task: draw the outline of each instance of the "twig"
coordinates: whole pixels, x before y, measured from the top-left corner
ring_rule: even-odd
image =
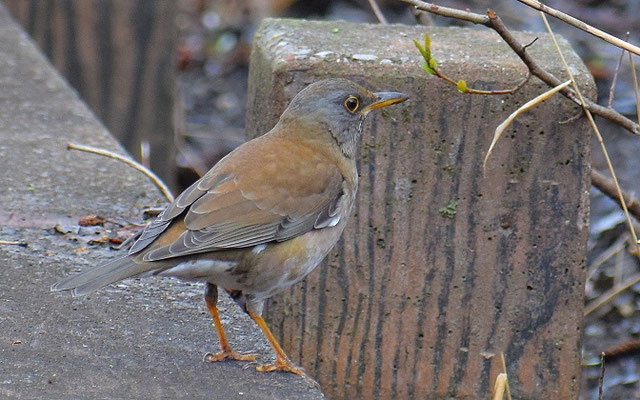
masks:
[[[18,241],[10,241],[0,240],[0,245],[16,245],[24,247],[28,246],[26,242]]]
[[[509,31],[498,16],[491,10],[488,11],[487,16],[470,12],[439,6],[418,0],[399,0],[415,7],[416,9],[447,17],[463,20],[477,24],[483,25],[496,31],[511,48],[520,58],[532,74],[540,79],[548,85],[554,87],[562,83],[558,78],[541,68],[525,50]],[[623,127],[635,135],[640,135],[640,125],[639,125],[612,109],[597,104],[587,99],[585,99],[587,109],[595,114],[607,119]],[[580,101],[572,89],[566,88],[561,93],[576,103],[580,105]]]
[[[637,273],[627,278],[619,285],[608,290],[602,294],[596,299],[585,306],[584,317],[590,314],[605,304],[609,302],[613,299],[619,294],[626,290],[640,281],[640,273]]]
[[[570,80],[549,90],[524,104],[511,114],[495,129],[494,136],[491,142],[488,150],[484,158],[483,165],[483,169],[486,169],[486,164],[488,159],[492,152],[493,148],[504,131],[518,115],[550,97],[567,86],[571,84]]]
[[[602,352],[606,357],[606,358],[610,360],[614,358],[626,356],[631,354],[640,353],[640,340],[637,339],[633,340],[629,340],[621,344],[619,344],[609,348]]]
[[[489,26],[489,19],[487,16],[467,11],[465,11],[453,8],[439,6],[434,4],[416,0],[399,0],[405,3],[412,5],[417,9],[446,17],[462,20],[482,25]]]
[[[614,182],[598,171],[592,168],[591,175],[591,184],[594,186],[604,194],[620,204],[620,200],[617,195],[617,191]],[[623,191],[622,194],[625,200],[626,206],[629,212],[640,222],[640,200]]]
[[[634,86],[634,91],[636,103],[636,116],[640,124],[640,96],[636,71],[635,64],[633,56],[629,52],[629,56],[632,74]]]
[[[547,6],[535,0],[517,0],[520,2],[528,6],[555,17],[575,27],[604,40],[618,47],[640,56],[640,48],[605,32],[589,25],[584,22],[569,15]]]
[[[582,108],[579,111],[572,116],[564,120],[562,120],[558,121],[558,124],[561,125],[567,124],[573,122],[578,119],[583,115],[584,111]]]
[[[600,356],[601,361],[601,365],[599,377],[598,382],[598,400],[602,400],[603,398],[603,386],[605,371],[605,354],[603,351]]]
[[[153,183],[157,186],[169,202],[173,202],[174,198],[167,186],[163,183],[161,179],[148,169],[135,161],[113,152],[106,150],[72,143],[68,143],[67,148],[97,154],[118,160],[136,169],[144,174],[151,179]]]
[[[587,268],[587,281],[592,280],[595,274],[602,265],[610,259],[620,253],[626,248],[630,236],[626,233],[616,239],[616,241],[610,246],[595,258]]]
[[[388,24],[388,23],[384,15],[381,11],[376,1],[377,0],[368,0],[371,8],[379,22],[382,24]]]
[[[559,46],[552,30],[544,13],[540,12],[541,17],[548,31],[562,61],[565,67],[566,72],[570,78],[575,92],[577,93],[588,120],[597,139],[604,156],[615,187],[617,196],[626,218],[628,227],[634,242],[632,246],[636,255],[640,255],[640,245],[638,241],[635,229],[625,202],[623,194],[618,182],[614,169],[600,133],[592,114],[586,107],[584,99],[581,92],[578,87],[573,75]]]
[[[540,67],[527,52],[523,51],[517,41],[511,34],[498,16],[491,10],[487,13],[490,17],[491,23],[490,27],[494,29],[521,59],[530,70],[532,74],[540,79],[552,87],[559,85],[561,81],[553,75]],[[587,110],[612,121],[622,126],[635,135],[640,135],[640,126],[614,110],[597,104],[587,99],[581,102],[575,91],[568,88],[560,92],[580,106],[584,104]]]
[[[614,94],[618,76],[621,65],[625,51],[623,48],[622,50],[618,60],[613,77],[611,85],[609,92],[609,96],[607,106],[608,108],[612,108],[612,106],[614,98]],[[630,33],[631,32],[627,32],[627,40],[629,39]]]
[[[531,75],[530,71],[527,71],[527,75],[512,89],[484,90],[469,88],[465,80],[458,80],[457,82],[444,74],[438,69],[437,62],[433,57],[431,51],[431,41],[428,33],[425,33],[425,40],[423,45],[417,40],[413,41],[425,61],[424,68],[427,73],[434,75],[457,87],[458,91],[465,94],[480,94],[487,95],[510,94],[514,93],[524,86],[527,82]],[[536,38],[528,45],[530,45],[538,39]]]

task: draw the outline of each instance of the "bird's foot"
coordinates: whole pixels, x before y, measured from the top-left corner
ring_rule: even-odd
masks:
[[[319,389],[320,389],[320,386],[314,379],[307,375],[303,369],[294,365],[288,358],[277,357],[274,363],[258,365],[256,368],[257,371],[262,372],[282,371],[296,374],[304,378],[305,380]]]
[[[217,353],[205,353],[203,360],[209,362],[216,362],[221,361],[225,359],[230,359],[238,361],[249,361],[253,362],[256,358],[256,354],[245,354],[236,352],[231,349],[227,349],[221,351]]]

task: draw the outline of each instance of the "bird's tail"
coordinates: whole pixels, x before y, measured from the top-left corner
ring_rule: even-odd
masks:
[[[134,261],[134,257],[129,256],[125,256],[109,262],[105,264],[94,267],[75,275],[66,278],[58,282],[51,287],[51,291],[56,291],[73,290],[73,295],[84,295],[90,293],[115,282],[144,273],[151,269],[149,263],[141,263],[139,264]]]

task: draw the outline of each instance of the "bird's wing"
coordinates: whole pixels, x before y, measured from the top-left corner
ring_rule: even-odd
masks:
[[[282,143],[272,148],[246,149],[218,165],[179,196],[146,230],[129,252],[133,254],[149,246],[143,257],[143,261],[153,261],[216,250],[248,247],[273,241],[284,241],[313,230],[333,226],[339,222],[339,209],[344,191],[344,179],[338,167],[320,154],[316,154],[310,149],[295,147],[297,154],[293,157],[288,145]],[[178,237],[166,238],[160,236],[172,222],[182,220],[185,228]],[[163,245],[149,245],[154,241]],[[164,236],[176,231],[170,230]]]

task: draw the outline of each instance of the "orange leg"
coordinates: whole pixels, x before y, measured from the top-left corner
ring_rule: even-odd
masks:
[[[271,364],[267,364],[259,365],[256,369],[261,372],[282,371],[290,372],[302,376],[306,380],[317,387],[320,387],[318,383],[307,375],[301,368],[295,366],[288,358],[271,332],[263,318],[259,315],[247,310],[248,313],[261,329],[271,345],[276,354],[276,361]]]
[[[215,354],[211,353],[205,354],[204,359],[205,361],[214,362],[220,361],[226,358],[241,361],[255,361],[255,355],[251,354],[242,354],[234,351],[229,344],[222,326],[216,304],[217,304],[217,287],[208,283],[205,292],[205,302],[214,320],[214,323],[218,334],[221,351]]]

